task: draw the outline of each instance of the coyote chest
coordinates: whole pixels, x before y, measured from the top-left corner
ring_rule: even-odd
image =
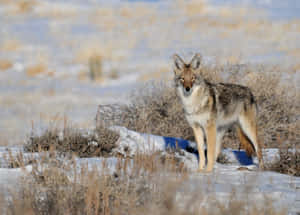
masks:
[[[202,125],[202,126],[206,124],[210,117],[210,111],[208,107],[209,96],[207,95],[199,95],[198,90],[199,89],[195,89],[195,90],[190,96],[186,97],[182,94],[182,91],[180,94],[181,100],[183,104],[185,115],[190,125],[194,125],[197,124]]]

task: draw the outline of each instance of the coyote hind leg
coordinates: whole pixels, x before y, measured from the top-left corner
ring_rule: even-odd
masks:
[[[222,148],[222,139],[224,135],[225,131],[226,130],[218,130],[216,133],[216,149],[215,156],[215,160],[217,160]]]

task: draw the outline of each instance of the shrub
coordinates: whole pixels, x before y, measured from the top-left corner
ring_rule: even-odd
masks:
[[[99,106],[96,118],[96,122],[97,126],[105,124],[106,125],[119,125],[138,132],[147,133],[164,136],[179,137],[190,140],[194,139],[192,130],[185,119],[182,107],[173,87],[166,84],[160,83],[157,84],[151,83],[145,86],[141,89],[136,90],[137,93],[131,95],[132,100],[130,104],[126,105],[115,104],[111,105],[99,105]]]
[[[292,148],[287,146],[284,146],[279,148],[279,158],[276,160],[266,165],[266,169],[272,171],[278,172],[295,176],[300,176],[300,149],[298,145],[298,149],[296,146]]]
[[[75,129],[68,128],[61,131],[57,129],[53,129],[45,131],[41,136],[32,135],[27,142],[24,147],[26,152],[34,152],[43,151],[56,150],[63,153],[74,153],[81,157],[103,156],[106,157],[111,155],[112,150],[115,146],[115,143],[119,138],[118,134],[104,127],[99,127],[94,131],[89,134],[85,134]]]

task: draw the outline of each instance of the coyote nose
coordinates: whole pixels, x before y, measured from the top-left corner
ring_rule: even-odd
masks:
[[[186,87],[186,90],[187,92],[190,91],[190,87]]]

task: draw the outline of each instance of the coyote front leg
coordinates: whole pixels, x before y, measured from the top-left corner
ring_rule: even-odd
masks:
[[[205,129],[206,136],[207,142],[207,171],[209,172],[213,170],[215,160],[216,148],[216,125],[214,120],[210,120],[207,125]]]
[[[193,129],[194,133],[198,148],[199,160],[199,171],[203,171],[205,166],[205,161],[204,144],[204,136],[203,129],[201,127],[197,126],[196,125]]]

